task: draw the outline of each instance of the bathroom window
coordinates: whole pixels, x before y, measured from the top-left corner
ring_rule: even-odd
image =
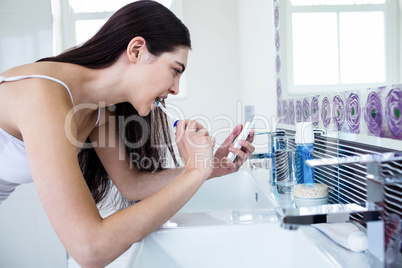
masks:
[[[56,55],[67,49],[80,44],[86,41],[96,33],[101,27],[112,15],[117,10],[127,4],[133,2],[133,0],[76,0],[52,0],[52,9],[54,25],[53,24],[54,42],[54,54]],[[155,0],[158,2],[171,9],[179,18],[182,17],[181,4],[181,0],[176,0],[174,4],[172,0]],[[176,96],[170,96],[170,98],[182,98],[186,96],[186,75],[183,73],[180,83],[180,93]]]
[[[52,10],[54,21],[55,44],[54,49],[56,55],[66,49],[84,42],[94,35],[98,29],[102,26],[113,13],[123,6],[134,1],[132,0],[87,0],[83,1],[79,0],[52,0]],[[159,0],[157,1],[169,8],[172,4],[172,0]]]
[[[398,32],[392,32],[399,23],[397,19],[398,10],[397,1],[377,0],[286,0],[284,18],[281,23],[282,38],[286,40],[285,48],[287,69],[286,70],[288,89],[290,94],[302,94],[326,91],[334,91],[357,88],[362,88],[390,83],[395,83],[399,81],[399,57],[395,56],[399,54],[398,47]]]

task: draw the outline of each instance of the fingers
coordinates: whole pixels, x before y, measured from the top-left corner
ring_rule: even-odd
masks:
[[[251,130],[248,137],[247,137],[246,141],[249,141],[247,142],[252,143],[254,139],[255,130],[253,129],[251,129]]]
[[[241,146],[241,151],[248,155],[249,155],[255,151],[255,147],[253,146],[251,142],[246,140],[247,141],[241,141],[240,143],[242,147]]]
[[[233,146],[231,145],[233,144],[235,140],[241,132],[243,128],[244,127],[240,124],[236,126],[232,131],[228,137],[225,141],[225,145],[229,146]]]
[[[254,129],[251,129],[249,134],[246,140],[240,140],[239,143],[241,150],[242,151],[247,154],[249,154],[247,156],[252,153],[255,149],[252,143],[254,139],[254,135],[255,131]],[[231,151],[236,151],[232,153],[234,153],[237,155],[239,154],[235,153],[238,149],[240,151],[239,149],[233,148],[233,143],[235,139],[235,138],[232,137],[238,133],[240,133],[242,129],[242,125],[239,125],[235,127],[235,128],[226,140],[230,142],[229,145],[230,148],[228,149]],[[237,137],[239,135],[235,136]]]
[[[202,130],[204,134],[206,133],[210,134],[206,130],[203,125],[198,122],[194,120],[193,120],[185,119],[187,120],[182,120],[178,121],[176,129],[176,135],[179,135],[186,131],[187,132],[198,132]]]
[[[214,146],[214,140],[213,138],[209,136],[209,134],[208,130],[201,125],[201,124],[194,120],[189,120],[187,126],[185,130],[186,136],[188,139],[189,144],[195,146],[203,146],[208,147],[212,145],[213,144]]]
[[[201,124],[194,120],[190,120],[186,119],[188,120],[182,120],[178,121],[176,129],[176,136],[175,141],[176,143],[180,142],[185,136],[187,140],[188,139],[197,132],[200,135],[209,136],[208,132]]]
[[[180,120],[177,125],[176,129],[176,140],[175,140],[177,144],[185,140],[190,146],[194,146],[196,148],[200,148],[215,147],[215,138],[211,137],[207,129],[203,127],[203,125],[198,122],[194,120]]]
[[[230,152],[234,153],[237,156],[234,162],[233,162],[235,165],[240,167],[247,159],[248,158],[250,154],[254,152],[255,148],[251,143],[252,142],[242,140],[241,142],[240,140],[241,149],[238,149],[233,147],[229,148]]]
[[[186,128],[186,124],[187,125],[189,120],[179,120],[176,127],[176,142],[175,140],[176,144],[183,136]]]
[[[213,149],[215,146],[215,138],[211,136],[210,139],[210,145]]]
[[[243,125],[239,124],[233,129],[231,133],[225,141],[224,146],[232,147],[235,140],[240,134],[243,128]],[[252,128],[246,140],[247,141],[250,143],[252,143],[254,139],[254,136],[255,130],[253,129]]]
[[[237,155],[236,160],[233,162],[239,162],[239,159],[242,163],[243,162],[247,159],[248,156],[243,150],[235,148],[234,149],[233,147],[229,149],[233,154]]]
[[[220,167],[226,169],[230,171],[227,173],[230,173],[238,171],[242,164],[237,163],[237,161],[233,162],[231,161],[226,157],[222,159],[220,163]]]
[[[210,136],[208,131],[201,124],[196,121],[192,120],[182,120],[177,123],[176,138],[176,143],[178,147],[179,153],[182,160],[185,164],[185,170],[197,170],[208,177],[211,173],[213,168],[211,163],[209,163],[213,161],[213,148],[215,145],[215,138]]]

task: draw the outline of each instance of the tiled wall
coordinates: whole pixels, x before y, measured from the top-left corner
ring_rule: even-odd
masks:
[[[381,87],[350,91],[333,94],[324,94],[294,98],[283,98],[283,83],[281,74],[282,68],[281,46],[280,33],[280,11],[279,0],[274,0],[274,14],[275,36],[276,60],[276,73],[277,113],[281,123],[289,125],[294,125],[298,122],[312,122],[314,127],[333,131],[337,131],[341,134],[346,133],[356,135],[355,139],[358,140],[360,135],[397,140],[402,140],[402,85],[392,85]]]
[[[15,66],[35,61],[40,58],[51,55],[53,52],[51,4],[51,0],[15,0],[11,1],[3,0],[0,3],[0,72]]]
[[[0,267],[67,267],[67,258],[65,249],[60,242],[47,217],[36,192],[34,183],[19,186],[11,196],[0,205]],[[1,0],[0,5],[0,72],[15,66],[33,62],[42,57],[53,55],[53,49],[51,5],[51,0]],[[0,168],[7,168],[0,163]]]
[[[283,125],[287,135],[294,135],[294,125],[298,122],[312,122],[314,128],[324,129],[330,132],[336,131],[339,137],[343,137],[352,133],[354,140],[338,139],[320,136],[316,137],[314,145],[314,158],[339,157],[352,156],[356,155],[381,153],[389,151],[402,151],[402,85],[391,85],[382,87],[348,91],[337,93],[308,96],[297,98],[284,98],[282,85],[287,83],[281,80],[282,65],[280,31],[280,11],[279,0],[273,0],[274,10],[275,43],[276,53],[276,70],[277,116]],[[314,176],[316,182],[325,184],[330,187],[330,203],[358,203],[365,202],[367,198],[367,174],[365,165],[354,164],[345,166],[332,166],[316,168]],[[384,188],[384,207],[386,212],[396,214],[402,218],[402,183],[397,183]],[[402,178],[402,162],[392,162],[382,164],[382,177],[387,178]],[[369,135],[372,141],[387,139],[392,140],[392,146],[385,148],[362,143]]]
[[[350,164],[348,165],[316,167],[314,174],[315,182],[324,184],[329,187],[329,203],[339,203],[343,204],[352,203],[364,203],[367,199],[367,181],[366,176],[368,175],[365,164]],[[365,154],[375,154],[388,152],[389,149],[371,145],[363,144],[345,140],[322,136],[316,134],[314,145],[314,158],[317,159],[323,158],[355,156]],[[388,213],[393,213],[398,214],[402,219],[402,183],[396,183],[392,185],[389,184],[384,186],[384,204]],[[395,162],[382,163],[381,168],[383,178],[402,178],[402,161],[393,161]],[[294,136],[295,130],[283,129],[288,137]],[[294,148],[296,146],[292,140],[291,147]]]

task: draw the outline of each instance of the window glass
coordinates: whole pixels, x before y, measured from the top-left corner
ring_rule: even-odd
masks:
[[[86,1],[78,0],[69,0],[70,5],[74,12],[77,13],[81,13],[102,12],[109,12],[118,10],[121,7],[125,5],[129,2],[132,2],[128,0],[111,0],[113,1],[107,0],[84,0]]]
[[[293,31],[292,35],[293,41],[293,59],[294,85],[300,85],[331,84],[337,84],[339,79],[338,55],[337,15],[336,13],[295,13],[293,16]]]
[[[386,81],[385,66],[384,16],[383,12],[342,12],[340,15],[340,51],[341,73],[341,83],[351,84],[358,83],[381,83]]]
[[[352,5],[373,4],[384,4],[386,0],[291,0],[291,4],[294,6],[301,6],[320,5]]]
[[[70,5],[74,12],[77,13],[81,13],[104,12],[112,12],[117,10],[127,4],[131,2],[133,2],[133,0],[84,0],[86,1],[78,0],[69,0]],[[156,1],[158,2],[166,6],[166,7],[170,8],[172,0],[160,0]]]
[[[100,19],[98,20],[77,20],[75,24],[76,30],[76,44],[80,44],[86,41],[96,33],[102,26],[106,21],[106,19]]]
[[[298,92],[302,90],[312,90],[319,87],[323,90],[334,91],[346,85],[358,88],[358,86],[388,83],[397,77],[394,70],[389,63],[393,61],[392,54],[397,46],[392,41],[392,35],[389,31],[391,21],[395,21],[395,12],[390,12],[390,2],[383,0],[284,0],[287,14],[290,24],[286,24],[284,28],[286,32],[285,36],[290,39],[287,45],[288,82],[290,92]]]
[[[79,20],[77,17],[74,21],[75,26],[74,28],[75,34],[72,35],[75,37],[75,44],[80,44],[84,42],[94,35],[98,31],[111,15],[111,14],[119,9],[125,5],[134,1],[132,0],[87,0],[83,1],[79,0],[69,0],[70,6],[74,14],[79,15]],[[172,0],[158,0],[158,2],[170,8]],[[96,19],[91,15],[94,13],[98,13]]]

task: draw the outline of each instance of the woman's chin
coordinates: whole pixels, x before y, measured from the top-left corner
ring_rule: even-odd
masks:
[[[150,112],[150,110],[141,110],[143,111],[138,111],[138,114],[143,117],[148,116]]]
[[[155,103],[153,103],[147,107],[147,105],[143,105],[140,107],[134,107],[137,111],[140,116],[145,117],[143,116],[148,116],[152,110],[156,110],[156,108],[157,108]]]

